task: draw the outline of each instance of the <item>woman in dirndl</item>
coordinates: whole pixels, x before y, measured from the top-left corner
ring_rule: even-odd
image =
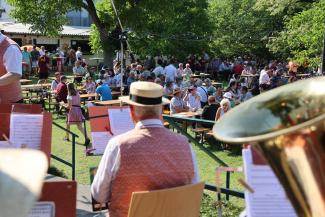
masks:
[[[68,107],[69,111],[67,115],[67,123],[66,121],[67,126],[67,130],[70,130],[70,125],[75,124],[77,125],[77,127],[84,136],[85,138],[85,145],[88,145],[90,141],[88,137],[86,137],[82,124],[84,120],[84,116],[83,116],[80,104],[80,96],[78,92],[75,88],[73,83],[69,83],[67,86],[68,90],[67,103],[68,101],[67,109]],[[69,134],[70,133],[66,132],[66,140],[69,141]]]

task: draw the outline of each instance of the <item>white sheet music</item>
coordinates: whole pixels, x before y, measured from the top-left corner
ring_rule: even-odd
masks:
[[[23,145],[27,145],[27,148],[36,149],[40,149],[41,143],[41,139],[43,123],[43,115],[41,114],[34,115],[34,114],[18,114],[13,113],[12,115],[11,113],[10,124],[10,136],[9,138],[12,143],[18,148],[19,148]]]
[[[30,211],[27,217],[55,217],[55,204],[52,202],[35,202],[34,206],[33,207]]]
[[[252,160],[252,156],[251,149],[243,149],[244,170],[245,174],[247,183],[254,189],[254,194],[246,191],[245,196],[247,217],[296,217],[296,214],[290,202],[287,198],[282,186],[279,182],[277,178],[274,173],[268,165],[254,165]]]
[[[10,144],[6,141],[0,141],[0,148],[14,148],[15,146]]]
[[[112,135],[107,132],[93,132],[91,133],[92,137],[92,145],[94,149],[95,149],[93,153],[96,155],[99,155],[103,154],[108,143],[108,142],[112,136]]]
[[[124,133],[130,130],[134,129],[134,124],[131,118],[130,109],[129,107],[124,107],[122,108],[109,108],[108,110],[110,125],[111,130],[114,136]]]

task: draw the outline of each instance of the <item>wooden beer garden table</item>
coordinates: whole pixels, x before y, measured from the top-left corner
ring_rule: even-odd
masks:
[[[223,83],[217,82],[212,82],[211,84],[214,86],[223,88]]]
[[[20,79],[20,83],[23,84],[24,83],[28,83],[32,82],[32,80],[26,79]]]
[[[296,74],[297,77],[303,78],[311,76],[311,74],[306,73],[304,74]]]
[[[255,74],[248,74],[244,75],[240,75],[240,77],[257,77],[259,75]]]
[[[190,77],[193,78],[201,78],[201,75],[192,74]]]
[[[202,109],[199,110],[195,112],[190,111],[186,112],[183,112],[172,114],[172,116],[177,117],[192,118],[200,118],[200,117],[202,114]],[[188,121],[184,120],[183,123],[186,130],[187,132]]]
[[[81,94],[80,97],[82,99],[86,98],[95,97],[96,95],[96,93],[92,93],[88,94]]]
[[[211,76],[211,74],[203,73],[201,73],[199,74],[202,80],[204,80],[206,78]]]
[[[88,94],[81,94],[80,97],[81,101],[82,99],[84,106],[86,101],[88,98],[94,98],[96,95],[96,93],[92,93]]]
[[[96,105],[102,106],[113,105],[120,105],[121,103],[122,102],[122,104],[126,104],[125,103],[120,100],[108,100],[106,101],[94,101],[93,103]]]
[[[202,114],[202,110],[199,110],[195,112],[190,111],[186,112],[182,112],[174,114],[173,115],[173,116],[186,117],[190,117],[188,118],[199,116],[203,115]]]
[[[43,84],[36,84],[26,85],[22,85],[21,88],[25,90],[28,89],[43,89],[51,87],[51,83],[47,83]]]

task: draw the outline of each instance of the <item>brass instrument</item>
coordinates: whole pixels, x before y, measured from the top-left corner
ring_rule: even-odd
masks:
[[[279,179],[298,216],[303,217],[325,217],[325,159],[325,77],[304,80],[283,86],[264,93],[232,109],[223,116],[215,125],[213,129],[214,136],[219,140],[229,143],[237,144],[250,143],[261,152]]]

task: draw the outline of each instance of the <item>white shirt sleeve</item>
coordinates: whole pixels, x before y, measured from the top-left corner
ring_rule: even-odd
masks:
[[[108,143],[103,156],[100,162],[98,169],[91,186],[91,193],[94,199],[99,202],[104,203],[109,201],[110,199],[111,187],[112,180],[114,179],[120,164],[120,149],[118,144],[116,138],[112,138]]]
[[[18,47],[15,45],[10,45],[4,54],[3,59],[4,65],[5,67],[7,72],[9,72],[17,74],[22,75],[22,54]]]
[[[51,84],[51,90],[56,90],[57,86],[57,84],[56,80],[53,80]]]

